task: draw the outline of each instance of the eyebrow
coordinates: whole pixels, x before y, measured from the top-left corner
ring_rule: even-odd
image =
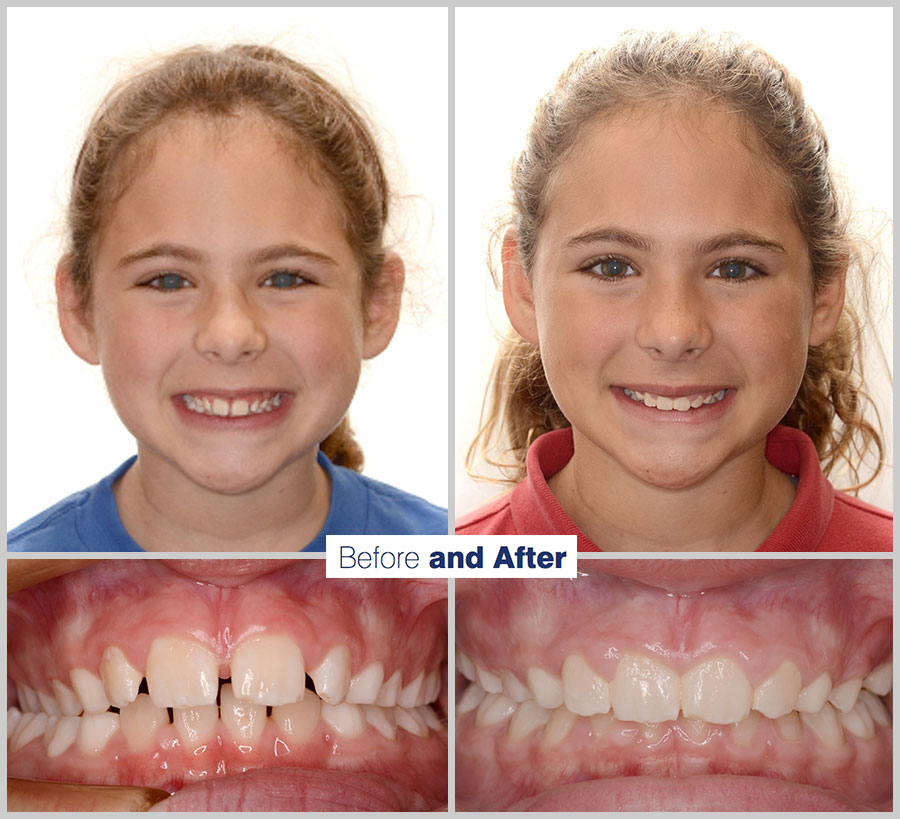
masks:
[[[120,269],[142,260],[161,257],[175,258],[197,263],[202,263],[210,261],[209,255],[188,246],[168,243],[161,243],[125,255],[115,264],[115,269]],[[252,265],[260,264],[280,259],[293,257],[314,259],[332,266],[337,266],[338,262],[330,256],[297,244],[281,244],[260,249],[248,255],[247,262]]]
[[[656,245],[651,239],[641,234],[613,227],[591,230],[567,238],[563,243],[563,248],[574,248],[598,242],[612,242],[628,246],[646,253],[652,253]],[[750,231],[734,231],[706,239],[695,246],[696,253],[705,254],[737,247],[752,247],[757,249],[786,254],[786,250],[780,243]]]

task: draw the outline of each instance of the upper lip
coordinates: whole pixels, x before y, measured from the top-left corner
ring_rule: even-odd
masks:
[[[711,394],[732,388],[724,384],[707,386],[690,384],[682,386],[678,386],[644,383],[628,383],[630,384],[615,385],[622,389],[628,389],[641,392],[648,392],[655,395],[669,397],[678,397],[699,394]]]

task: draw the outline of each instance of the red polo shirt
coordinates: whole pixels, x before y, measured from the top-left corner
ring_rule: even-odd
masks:
[[[778,426],[767,436],[766,459],[780,471],[799,478],[794,501],[788,512],[757,551],[820,551],[831,552],[892,551],[892,514],[835,490],[823,474],[814,445],[804,433],[792,428]],[[527,476],[517,487],[457,522],[456,534],[492,534],[509,535],[572,534],[578,537],[578,551],[601,551],[578,527],[564,510],[549,488],[547,481],[568,463],[574,452],[571,428],[542,434],[530,447],[526,460]]]

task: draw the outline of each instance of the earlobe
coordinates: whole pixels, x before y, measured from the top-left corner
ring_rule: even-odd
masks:
[[[835,331],[842,314],[845,296],[846,276],[847,268],[844,264],[833,276],[831,280],[815,297],[809,341],[809,346],[814,347],[825,343]]]
[[[366,308],[366,323],[363,347],[363,357],[368,360],[378,355],[387,347],[393,336],[399,320],[405,276],[404,263],[398,254],[389,251],[385,257],[377,284],[367,301]]]
[[[73,281],[71,267],[71,258],[68,254],[60,260],[57,266],[55,281],[59,324],[66,342],[75,354],[90,364],[100,364],[95,336],[79,291]]]
[[[527,341],[535,345],[539,344],[532,284],[524,268],[519,250],[517,232],[513,229],[509,229],[504,236],[502,246],[501,258],[503,277],[503,298],[506,311],[513,328]]]

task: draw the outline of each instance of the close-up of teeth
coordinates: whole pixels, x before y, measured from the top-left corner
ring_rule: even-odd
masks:
[[[212,397],[187,394],[182,394],[182,400],[186,408],[192,412],[203,415],[221,417],[245,417],[249,415],[258,415],[273,411],[279,407],[283,400],[283,393],[277,393],[265,398],[255,398],[249,401],[242,398],[237,398],[230,400],[217,396]]]
[[[626,388],[623,391],[625,395],[637,403],[641,403],[650,408],[654,408],[664,411],[674,411],[684,412],[704,406],[717,403],[725,397],[726,389],[721,389],[712,393],[673,397],[656,395],[652,393],[639,391]]]

